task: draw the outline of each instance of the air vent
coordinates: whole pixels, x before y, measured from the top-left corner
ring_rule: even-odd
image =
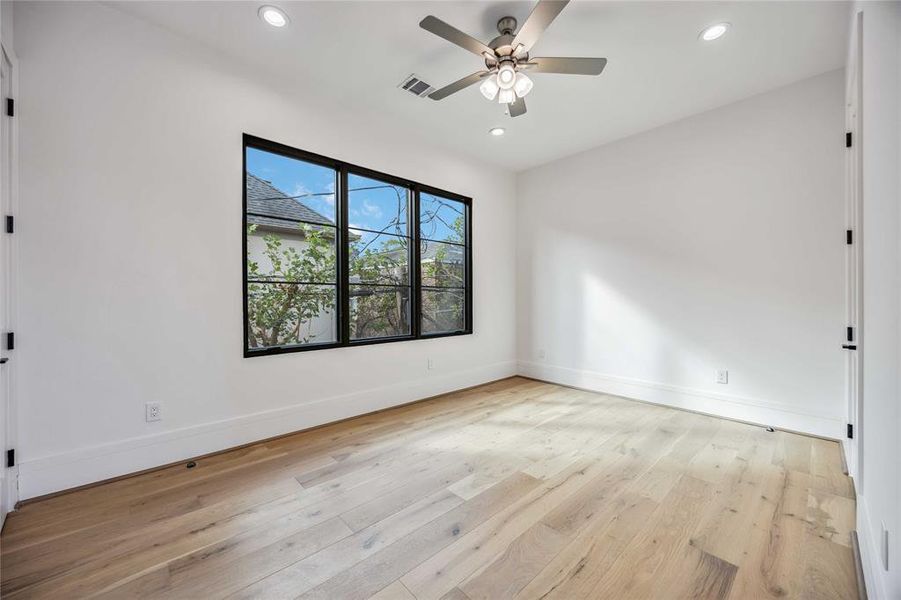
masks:
[[[411,74],[400,83],[398,87],[420,97],[427,97],[435,88],[423,81],[417,76],[415,74]]]

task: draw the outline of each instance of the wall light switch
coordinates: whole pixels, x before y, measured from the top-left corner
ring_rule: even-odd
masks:
[[[432,358],[428,358],[427,363],[427,368],[430,370],[434,368],[434,359]]]
[[[721,384],[728,384],[728,370],[724,369],[720,369],[716,371],[716,383]]]

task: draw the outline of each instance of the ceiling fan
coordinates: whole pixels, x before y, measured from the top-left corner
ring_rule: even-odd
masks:
[[[428,96],[434,100],[441,100],[480,81],[480,91],[489,100],[494,100],[507,105],[507,111],[512,118],[526,113],[524,98],[534,84],[524,72],[590,75],[599,76],[607,63],[607,58],[557,57],[530,57],[529,52],[540,36],[570,0],[540,0],[517,33],[517,20],[509,16],[501,18],[496,25],[500,35],[486,44],[474,38],[433,16],[427,16],[420,23],[420,27],[483,58],[485,62],[485,68],[433,92]]]

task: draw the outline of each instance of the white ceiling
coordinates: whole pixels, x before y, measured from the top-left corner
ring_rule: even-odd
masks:
[[[271,77],[290,78],[352,110],[385,120],[400,132],[427,137],[441,144],[484,161],[519,171],[839,67],[844,64],[849,6],[842,2],[614,2],[574,1],[560,14],[533,49],[533,56],[607,56],[609,65],[600,77],[535,74],[534,88],[527,98],[528,114],[512,119],[504,115],[503,107],[482,98],[476,85],[437,103],[399,90],[396,85],[411,72],[438,88],[483,67],[479,58],[417,27],[420,20],[429,13],[486,42],[497,35],[495,24],[502,15],[513,15],[522,24],[533,6],[533,2],[291,2],[284,0],[252,2],[116,2],[116,7],[199,41]],[[265,25],[255,16],[260,3],[277,4],[291,16],[290,26],[279,31]],[[701,43],[696,36],[704,26],[725,20],[733,24],[731,31],[717,42]],[[505,126],[508,135],[495,139],[486,133],[490,127]]]

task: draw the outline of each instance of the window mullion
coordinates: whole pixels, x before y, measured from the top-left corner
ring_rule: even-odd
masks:
[[[410,233],[411,277],[412,292],[411,305],[411,332],[415,338],[421,337],[421,309],[422,305],[421,292],[421,268],[420,219],[420,188],[415,184],[412,188],[412,208],[409,220],[411,229]]]
[[[348,345],[350,337],[350,304],[349,281],[349,249],[348,244],[349,240],[348,219],[348,196],[347,189],[348,175],[346,166],[340,164],[337,171],[338,182],[336,186],[337,194],[338,228],[339,243],[338,248],[338,271],[340,314],[339,319],[339,338],[341,344]]]

